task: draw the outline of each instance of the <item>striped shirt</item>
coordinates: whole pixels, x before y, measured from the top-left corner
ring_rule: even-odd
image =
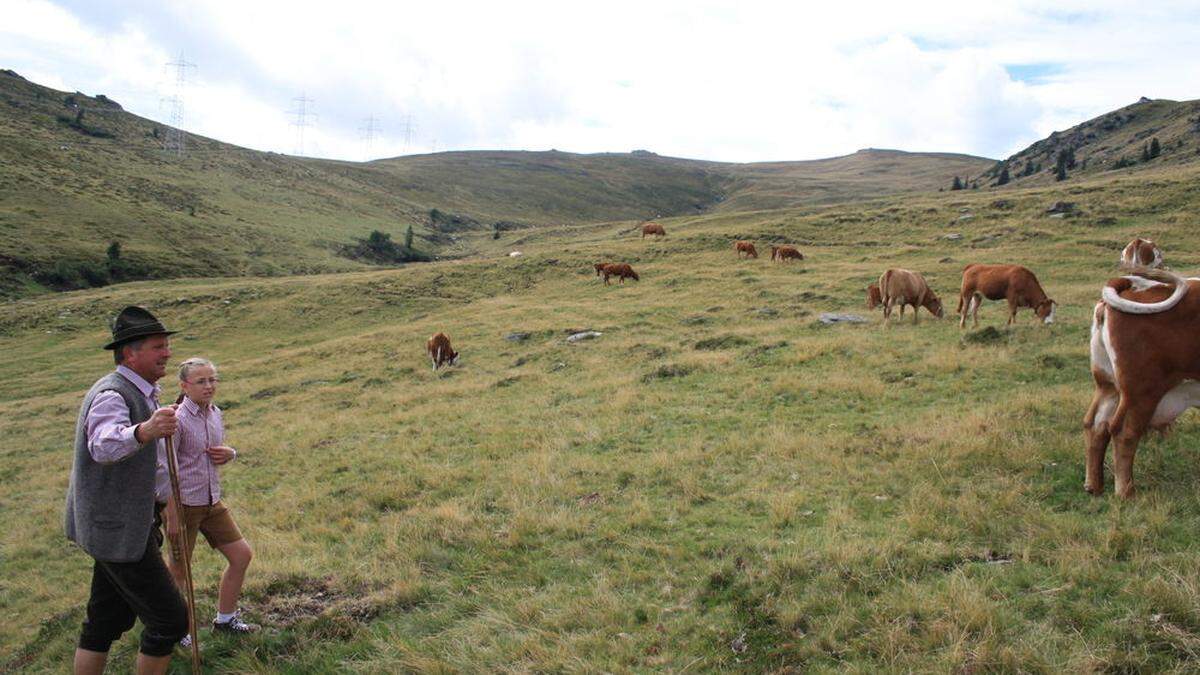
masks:
[[[206,452],[207,448],[224,445],[223,419],[220,409],[213,404],[204,409],[185,396],[176,411],[178,426],[173,442],[178,464],[181,499],[185,506],[208,506],[216,503],[221,496],[218,468]],[[166,503],[171,493],[168,465],[164,447],[159,446],[156,497],[160,503]]]
[[[101,464],[108,464],[124,460],[135,453],[142,446],[134,438],[135,425],[131,424],[130,412],[124,400],[117,391],[109,390],[100,393],[94,398],[86,416],[86,430],[89,453],[94,461]],[[118,365],[115,371],[137,387],[153,411],[159,407],[157,397],[160,387],[147,381],[125,365]],[[161,438],[157,443],[160,455],[166,447]]]

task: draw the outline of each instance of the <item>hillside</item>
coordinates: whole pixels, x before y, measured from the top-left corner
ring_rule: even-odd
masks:
[[[0,516],[1,672],[62,672],[75,646],[92,564],[64,540],[59,525],[70,463],[69,438],[81,395],[108,368],[105,320],[126,303],[146,304],[176,330],[173,364],[195,354],[213,358],[222,369],[218,398],[240,459],[222,470],[223,495],[256,552],[241,605],[265,630],[246,639],[201,633],[206,668],[221,672],[1192,672],[1200,639],[1198,417],[1186,413],[1168,436],[1146,439],[1135,462],[1140,495],[1128,503],[1084,494],[1080,424],[1092,392],[1087,346],[1092,306],[1124,243],[1137,234],[1156,239],[1173,268],[1190,274],[1200,266],[1198,166],[1092,177],[996,195],[983,190],[897,196],[827,208],[700,214],[664,219],[671,236],[658,242],[621,234],[628,222],[529,229],[522,258],[447,260],[397,269],[263,279],[184,279],[132,283],[21,300],[0,313]],[[1025,309],[1007,330],[1003,302],[986,303],[980,331],[960,331],[952,318],[887,327],[863,307],[863,287],[890,265],[921,270],[951,311],[962,265],[979,261],[1028,264],[1060,307],[1055,325],[1039,325]],[[798,265],[735,258],[732,239],[799,243],[808,258]],[[221,559],[201,544],[194,564],[201,617],[213,613]],[[434,331],[446,331],[462,355],[460,366],[433,375],[421,349]],[[598,259],[626,259],[641,273],[641,281],[604,287],[589,266]],[[114,645],[110,668],[128,668],[137,650],[136,630]],[[867,324],[825,326],[816,317],[824,311],[859,313]],[[1077,203],[1069,218],[1044,212],[1057,200]],[[566,334],[589,327],[602,336],[568,345]]]
[[[1007,167],[1012,185],[1043,185],[1055,182],[1058,157],[1063,151],[1074,156],[1067,167],[1068,179],[1116,170],[1134,171],[1149,168],[1177,166],[1194,163],[1200,158],[1200,100],[1179,102],[1161,99],[1155,100],[1143,98],[1136,103],[1102,115],[1060,132],[1056,132],[991,167],[977,178],[981,186],[997,184],[1002,168]],[[1148,156],[1157,139],[1160,153],[1152,157]]]
[[[906,191],[935,190],[955,175],[991,166],[991,159],[874,150],[827,160],[744,165],[660,157],[646,152],[589,155],[555,152],[452,152],[358,163],[304,158],[254,151],[186,133],[184,156],[162,150],[172,129],[128,113],[107,97],[55,91],[27,81],[9,70],[0,73],[0,298],[24,295],[41,290],[96,285],[107,280],[193,276],[281,275],[366,269],[369,264],[343,256],[342,249],[377,229],[398,242],[412,225],[418,251],[439,256],[464,256],[477,250],[477,241],[521,239],[525,228],[612,221],[638,221],[652,217],[840,202]],[[111,242],[120,240],[122,263],[116,271],[105,255]]]

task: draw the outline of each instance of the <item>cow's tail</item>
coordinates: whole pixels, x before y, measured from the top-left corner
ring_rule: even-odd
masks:
[[[881,301],[885,308],[886,308],[889,299],[888,286],[888,282],[892,273],[891,268],[882,274],[879,279],[879,285]]]
[[[1142,303],[1120,297],[1118,290],[1111,285],[1106,285],[1102,291],[1102,299],[1106,305],[1118,311],[1129,314],[1153,314],[1167,311],[1175,307],[1187,293],[1188,287],[1188,280],[1171,271],[1158,269],[1147,269],[1139,271],[1142,277],[1157,279],[1174,284],[1174,290],[1169,297],[1159,302],[1151,303]]]

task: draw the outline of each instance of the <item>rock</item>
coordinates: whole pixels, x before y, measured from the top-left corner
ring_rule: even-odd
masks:
[[[1055,201],[1046,211],[1047,214],[1062,213],[1072,213],[1076,211],[1076,202],[1059,201]]]
[[[760,316],[775,316],[779,313],[776,309],[769,307],[762,307],[755,310],[755,313]]]
[[[990,204],[992,208],[1001,209],[1005,210],[1013,208],[1013,202],[1009,200],[1005,199],[1000,199],[994,201]]]
[[[951,233],[944,235],[940,238],[948,240],[955,241],[963,239],[963,235],[960,233]]]
[[[744,653],[747,649],[746,634],[743,632],[731,642],[730,646],[733,652],[737,654]]]
[[[867,319],[858,315],[833,313],[821,313],[818,320],[823,324],[830,325],[838,323],[867,323]]]
[[[1063,219],[1068,215],[1065,213],[1060,213],[1062,212],[1058,213],[1054,213],[1049,215],[1050,218],[1059,219]]]
[[[520,257],[524,254],[520,251],[513,251],[509,253],[509,257],[512,258]]]
[[[1117,221],[1115,217],[1109,216],[1098,218],[1095,224],[1100,225],[1114,225]]]
[[[506,340],[514,342],[521,342],[526,340],[530,338],[531,334],[527,332],[515,332],[507,335],[505,337]]]
[[[550,368],[550,372],[555,372],[566,368],[567,364],[563,362],[558,362]]]
[[[938,260],[939,263],[950,263],[954,261],[955,260],[951,257],[945,257]]]
[[[575,343],[600,337],[603,333],[596,331],[585,331],[583,332],[575,333],[567,337],[566,340],[569,343]]]
[[[965,214],[958,217],[958,221],[965,221],[973,219],[973,214]]]

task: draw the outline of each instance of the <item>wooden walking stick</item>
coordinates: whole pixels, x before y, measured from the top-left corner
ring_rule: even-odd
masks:
[[[182,564],[186,582],[189,633],[191,637],[191,672],[195,675],[200,673],[200,659],[196,620],[193,579],[190,567],[190,557],[186,549],[186,523],[183,516],[183,508],[179,483],[177,459],[174,449],[172,436],[165,436],[166,451],[171,488],[176,510],[176,516],[180,523],[180,530],[179,537],[185,542],[178,547],[178,560]]]

